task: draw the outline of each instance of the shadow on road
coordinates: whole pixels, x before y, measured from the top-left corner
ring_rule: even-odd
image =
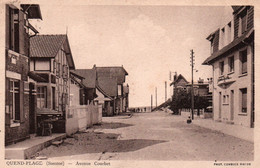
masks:
[[[126,127],[133,126],[132,124],[128,124],[116,122],[110,123],[106,122],[102,122],[102,124],[101,125],[97,125],[93,126],[94,129],[98,128],[99,129],[114,129]]]
[[[75,134],[73,138],[66,139],[64,143],[60,146],[59,147],[51,146],[47,148],[40,152],[40,155],[47,156],[48,158],[52,157],[56,157],[76,155],[92,153],[101,153],[103,154],[108,152],[112,153],[117,152],[126,152],[135,151],[155,144],[167,142],[167,141],[158,140],[140,139],[136,139],[120,140],[120,134],[105,133],[99,132],[87,132],[89,133],[85,133]]]

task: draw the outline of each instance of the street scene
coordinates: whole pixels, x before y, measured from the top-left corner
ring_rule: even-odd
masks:
[[[215,163],[227,161],[239,161],[245,164],[255,161],[254,135],[255,123],[255,79],[254,6],[202,6],[118,5],[91,5],[66,2],[60,4],[55,1],[52,3],[29,4],[18,2],[4,4],[5,42],[5,100],[4,104],[5,132],[5,160],[78,160],[111,161],[119,160],[156,161],[210,161]]]

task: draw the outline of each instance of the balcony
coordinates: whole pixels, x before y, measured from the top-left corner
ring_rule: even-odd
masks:
[[[217,83],[217,85],[221,87],[225,87],[230,84],[235,82],[236,80],[231,77],[233,76],[229,75],[223,75],[219,77]]]

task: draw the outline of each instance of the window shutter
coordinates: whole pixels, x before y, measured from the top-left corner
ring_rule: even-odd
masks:
[[[22,81],[20,81],[19,91],[20,97],[20,121],[23,122],[25,121],[25,117],[24,114],[25,116],[24,109],[24,101],[25,97],[24,92],[24,82]]]
[[[24,56],[25,54],[25,38],[24,33],[25,35],[24,22],[24,14],[20,9],[19,12],[19,53],[23,54]]]
[[[6,100],[5,105],[6,103],[6,107],[5,111],[6,109],[5,114],[5,123],[6,125],[10,125],[10,112],[9,107],[10,109],[10,102],[9,104],[10,100],[9,97],[10,99],[10,90],[9,92],[10,88],[9,85],[10,81],[9,78],[6,78],[6,86],[5,91],[6,89],[6,94],[5,96]]]
[[[9,31],[10,25],[10,19],[9,10],[10,10],[8,5],[6,5],[6,22],[5,20],[6,28],[6,42],[5,40],[6,44],[5,44],[7,49],[9,49],[9,45],[10,37],[9,38],[10,32],[9,33],[10,29]]]

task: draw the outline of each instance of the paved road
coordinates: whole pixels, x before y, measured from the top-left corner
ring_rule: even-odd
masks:
[[[74,138],[70,138],[65,140],[64,144],[59,147],[52,146],[39,153],[51,159],[72,159],[77,160],[81,159],[96,160],[179,160],[194,161],[192,160],[205,161],[235,161],[253,161],[253,143],[230,136],[219,132],[204,128],[191,124],[190,125],[186,124],[186,120],[180,116],[176,116],[163,112],[156,112],[152,113],[135,113],[132,117],[124,116],[109,117],[103,118],[104,125],[97,126],[82,133],[74,135]]]

